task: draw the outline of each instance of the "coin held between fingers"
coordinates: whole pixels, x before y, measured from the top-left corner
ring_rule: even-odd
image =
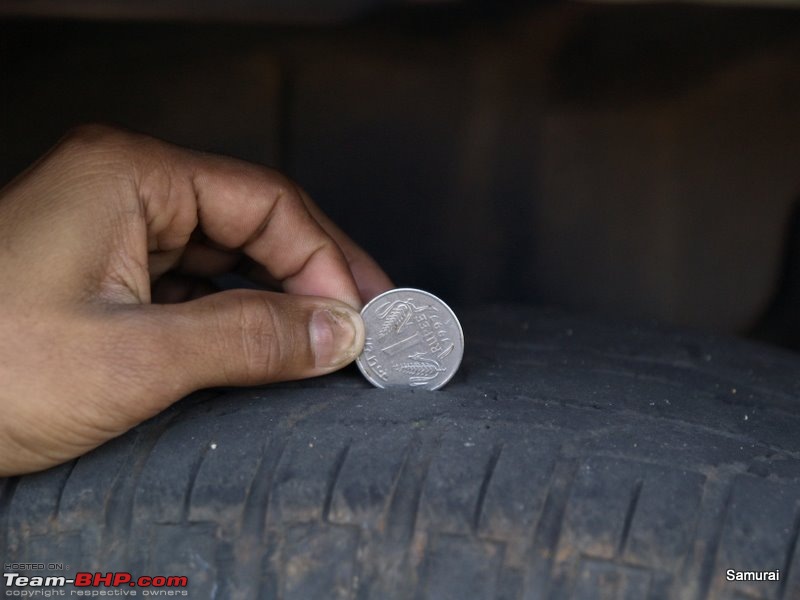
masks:
[[[464,349],[464,338],[461,326],[454,312],[442,300],[427,292],[412,288],[398,288],[384,293],[371,300],[362,310],[361,314],[366,330],[365,348],[356,361],[359,369],[368,381],[378,388],[408,387],[432,390],[441,388],[453,377],[460,365]]]

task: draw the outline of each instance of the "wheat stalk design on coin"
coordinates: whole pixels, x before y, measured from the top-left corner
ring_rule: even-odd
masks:
[[[376,311],[377,316],[384,320],[377,335],[377,339],[382,339],[391,332],[398,333],[407,325],[414,313],[418,313],[428,309],[438,310],[433,307],[425,305],[421,306],[415,305],[412,298],[402,300],[397,300],[383,304]]]
[[[409,375],[409,381],[412,386],[421,386],[436,378],[439,374],[445,371],[436,360],[424,357],[422,353],[416,353],[408,357],[410,361],[398,364],[393,368],[397,371]]]

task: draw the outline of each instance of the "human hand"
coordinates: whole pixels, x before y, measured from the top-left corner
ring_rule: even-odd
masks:
[[[91,125],[72,132],[49,153],[0,192],[0,436],[0,476],[40,470],[82,454],[152,416],[191,391],[209,386],[258,384],[316,376],[335,370],[354,360],[364,344],[364,328],[357,311],[363,302],[392,285],[378,265],[320,212],[302,190],[276,172],[235,160],[188,151],[147,137]],[[239,290],[224,291],[177,303],[155,304],[150,299],[174,302],[193,295],[192,280],[226,273],[244,258],[252,259],[256,277],[279,281],[285,293]]]

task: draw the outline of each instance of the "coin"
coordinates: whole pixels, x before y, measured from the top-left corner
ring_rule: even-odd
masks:
[[[435,390],[442,387],[454,376],[461,362],[464,348],[464,338],[461,326],[453,311],[441,300],[428,292],[411,288],[398,288],[380,294],[364,306],[361,313],[365,325],[366,335],[364,350],[355,362],[366,379],[378,388],[407,387]]]

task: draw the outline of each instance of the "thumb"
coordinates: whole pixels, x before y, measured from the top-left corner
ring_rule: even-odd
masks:
[[[161,341],[171,346],[165,366],[165,376],[174,378],[179,372],[182,386],[187,392],[206,387],[229,385],[253,385],[312,377],[328,373],[347,365],[361,352],[364,342],[364,327],[360,315],[348,305],[332,299],[248,290],[232,290],[213,294],[185,303],[150,307],[160,321]]]

